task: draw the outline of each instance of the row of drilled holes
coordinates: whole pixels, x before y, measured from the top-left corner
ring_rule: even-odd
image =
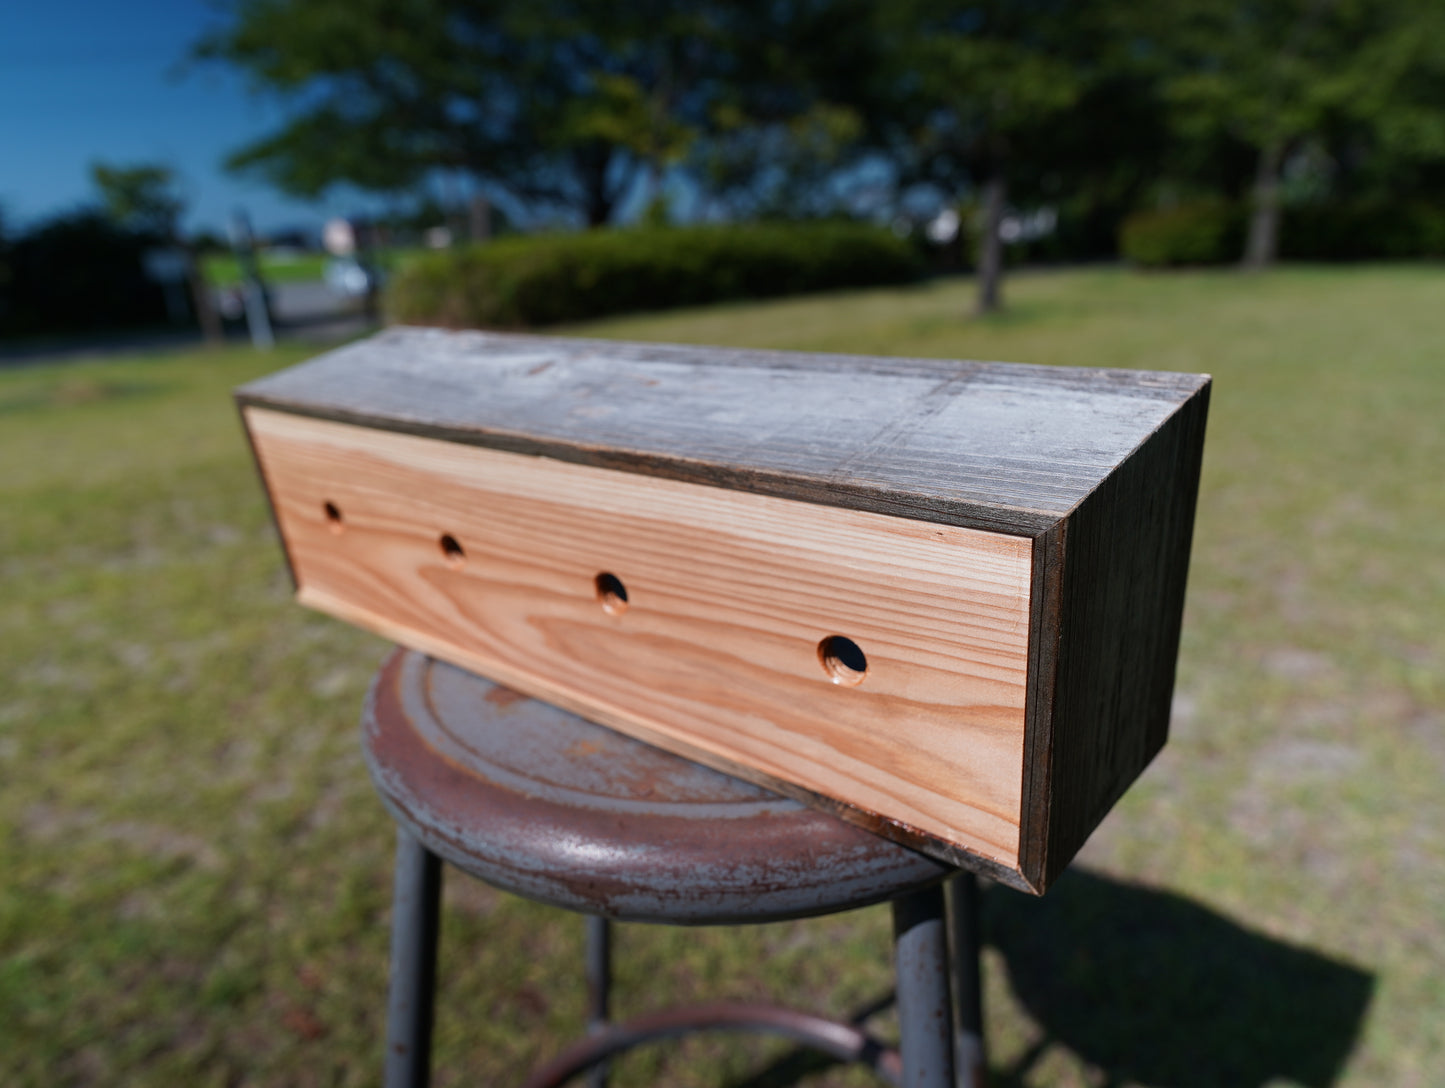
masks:
[[[865,654],[856,642],[844,636],[832,635],[820,641],[817,648],[818,659],[833,683],[850,686],[859,684],[866,675],[868,666]],[[623,582],[611,572],[601,572],[594,579],[596,596],[605,611],[613,615],[621,615],[629,606],[627,591]],[[443,533],[438,540],[438,546],[449,565],[459,568],[465,561],[465,551],[460,542],[451,533]],[[328,500],[322,507],[331,531],[338,534],[344,530],[344,519],[338,505]]]

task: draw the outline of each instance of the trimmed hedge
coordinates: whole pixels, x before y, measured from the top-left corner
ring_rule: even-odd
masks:
[[[1445,209],[1419,203],[1342,203],[1283,209],[1280,227],[1280,257],[1290,260],[1321,261],[1386,260],[1445,257]],[[1126,259],[1145,267],[1234,263],[1242,257],[1247,217],[1242,207],[1217,201],[1193,203],[1166,210],[1135,212],[1122,223],[1119,248]]]
[[[401,322],[459,327],[525,328],[631,312],[841,288],[905,282],[922,274],[922,259],[911,245],[880,228],[845,221],[795,224],[756,224],[678,228],[635,228],[504,238],[487,244],[420,256],[403,267],[390,284],[387,303],[390,315]]]
[[[1285,258],[1303,260],[1340,260],[1434,258],[1445,256],[1445,209],[1417,203],[1354,203],[1286,209],[1281,228],[1281,253]]]
[[[1239,260],[1243,247],[1245,224],[1240,208],[1218,201],[1197,201],[1166,209],[1135,212],[1123,221],[1120,231],[1120,252],[1125,259],[1145,267],[1213,264]]]

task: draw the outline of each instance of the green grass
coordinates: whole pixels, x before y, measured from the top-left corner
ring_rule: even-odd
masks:
[[[257,259],[262,276],[270,283],[316,282],[323,278],[325,266],[331,258],[326,254],[310,253],[279,257],[262,252]],[[243,278],[239,261],[231,254],[221,253],[207,256],[203,262],[203,270],[207,281],[216,287],[226,287],[239,284]]]
[[[1097,270],[1017,277],[1004,316],[970,321],[966,281],[615,321],[575,331],[658,340],[1209,371],[1216,377],[1172,741],[1086,847],[1081,868],[1041,902],[990,890],[985,971],[993,1065],[1000,1085],[1325,1085],[1342,1054],[1341,1085],[1428,1086],[1445,1064],[1445,588],[1445,268],[1400,267],[1144,276]],[[391,830],[361,766],[353,723],[383,643],[290,604],[281,558],[226,392],[238,382],[301,357],[293,347],[265,356],[239,351],[75,363],[0,372],[0,1084],[11,1085],[375,1084],[384,989]],[[509,1083],[581,1025],[580,920],[455,878],[448,884],[437,1055],[439,1085]],[[811,922],[731,930],[621,929],[618,992],[624,1014],[698,998],[773,998],[839,1014],[888,990],[888,914],[878,909]],[[737,1085],[779,1053],[776,1044],[703,1038],[623,1060],[618,1084]],[[869,1084],[859,1071],[830,1070],[808,1084]]]
[[[321,253],[283,254],[279,255],[263,252],[257,257],[261,273],[266,282],[274,284],[321,281],[331,256]],[[242,279],[240,264],[234,255],[227,253],[215,253],[203,259],[203,270],[207,281],[215,287],[229,287],[240,283]],[[382,252],[379,257],[382,267],[390,269],[424,251],[416,249],[397,249]]]

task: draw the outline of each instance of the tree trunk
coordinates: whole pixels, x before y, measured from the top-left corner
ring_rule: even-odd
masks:
[[[644,207],[643,217],[647,226],[666,226],[669,221],[669,210],[664,200],[663,185],[663,169],[659,160],[651,158],[646,161],[645,172],[645,181],[647,197]]]
[[[492,231],[492,212],[490,200],[483,194],[474,192],[469,202],[469,232],[470,240],[475,243],[482,243],[490,240]]]
[[[976,310],[981,315],[995,312],[1001,307],[1001,286],[1003,257],[1000,230],[1006,199],[1006,183],[1002,170],[994,169],[983,187],[983,219],[978,246],[977,263],[979,287]]]
[[[216,345],[222,343],[224,336],[220,318],[214,306],[209,286],[206,281],[201,263],[193,249],[183,243],[182,247],[186,257],[186,279],[198,323],[207,344]]]
[[[611,218],[611,200],[606,196],[594,191],[589,196],[587,208],[587,224],[590,229],[605,226]]]
[[[583,209],[589,229],[603,226],[610,220],[615,202],[613,188],[609,183],[609,175],[613,157],[610,149],[606,144],[592,143],[576,150],[573,154],[573,159],[583,194]]]
[[[1273,265],[1278,255],[1280,211],[1280,176],[1284,150],[1283,143],[1274,142],[1261,149],[1252,194],[1252,204],[1248,236],[1241,266],[1249,270],[1259,270]]]

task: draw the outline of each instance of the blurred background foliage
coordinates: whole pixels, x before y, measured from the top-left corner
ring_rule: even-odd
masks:
[[[998,306],[1003,269],[1013,264],[1127,259],[1144,267],[1235,262],[1258,269],[1280,258],[1343,260],[1445,256],[1445,7],[1431,0],[1092,0],[634,0],[221,0],[216,27],[195,46],[188,63],[236,71],[285,118],[271,133],[235,150],[227,165],[302,198],[356,190],[380,200],[391,235],[417,244],[427,227],[445,227],[448,238],[623,225],[831,218],[865,219],[917,240],[939,269],[978,268],[980,310]],[[39,328],[79,290],[62,242],[84,222],[116,278],[137,235],[172,237],[179,203],[165,168],[100,166],[97,205],[8,236],[0,219],[0,333]],[[97,324],[154,319],[157,304],[139,281],[91,315]],[[479,200],[492,227],[467,229]]]
[[[291,121],[231,160],[294,193],[314,195],[342,181],[380,192],[415,189],[437,168],[452,169],[517,203],[545,206],[595,227],[615,220],[626,197],[642,186],[655,199],[668,179],[687,188],[694,211],[732,218],[848,214],[887,217],[912,205],[980,201],[992,190],[1017,206],[1058,205],[1063,219],[1056,257],[1075,259],[1113,256],[1121,220],[1132,212],[1210,196],[1247,212],[1247,260],[1265,265],[1277,255],[1282,207],[1433,199],[1445,173],[1445,9],[1427,0],[1189,0],[1162,6],[1138,0],[796,0],[717,3],[647,0],[622,5],[594,0],[409,0],[232,0],[229,23],[198,46],[199,56],[231,64],[292,106]]]

